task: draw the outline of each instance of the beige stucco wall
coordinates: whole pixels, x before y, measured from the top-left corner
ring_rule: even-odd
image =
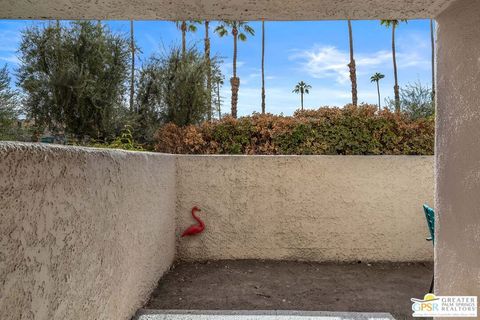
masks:
[[[177,258],[189,260],[257,258],[262,259],[291,259],[319,261],[423,261],[432,259],[432,245],[424,240],[428,234],[420,204],[433,201],[433,157],[383,156],[379,157],[347,156],[183,156],[13,143],[0,143],[0,310],[1,318],[46,320],[55,319],[128,319],[147,298],[157,281],[172,263],[176,250]],[[193,222],[189,215],[192,205],[200,205],[204,210],[201,214],[207,225],[206,232],[196,237],[180,239],[178,234]]]
[[[204,19],[215,20],[310,20],[353,19],[400,19],[430,18],[441,12],[452,0],[284,0],[174,0],[104,0],[100,1],[72,0],[51,0],[45,1],[17,0],[0,0],[0,18],[9,19],[78,19],[151,20],[155,19],[170,20]]]
[[[87,319],[110,320],[129,319],[148,297],[162,273],[168,269],[174,258],[175,240],[174,234],[175,188],[175,158],[169,155],[21,144],[0,143],[0,318],[11,320],[24,319],[47,320]]]
[[[424,202],[433,205],[434,183],[433,157],[425,156],[255,156],[177,156],[177,234],[194,222],[190,215],[191,206],[198,205],[205,211],[199,214],[204,218],[207,226],[203,235],[187,238],[177,238],[177,258],[187,260],[226,259],[293,259],[317,261],[418,261],[432,260],[432,243],[425,241],[428,233],[422,208]]]
[[[471,295],[480,296],[480,118],[480,0],[460,0],[438,17],[438,74],[436,157],[436,208],[437,212],[435,265],[436,283],[435,292],[442,295]]]

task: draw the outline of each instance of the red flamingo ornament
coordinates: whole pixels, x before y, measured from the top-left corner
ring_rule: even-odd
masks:
[[[189,227],[182,233],[181,237],[190,236],[203,232],[205,228],[205,224],[200,218],[195,215],[195,212],[200,211],[202,210],[196,206],[195,205],[192,209],[191,213],[193,217],[198,223],[193,225]]]

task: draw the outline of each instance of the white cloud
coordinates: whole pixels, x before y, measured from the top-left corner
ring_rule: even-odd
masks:
[[[289,57],[290,60],[295,60],[299,61],[301,69],[313,78],[322,79],[328,78],[333,79],[339,84],[343,85],[349,81],[349,71],[348,67],[349,59],[349,52],[345,50],[341,50],[334,46],[314,46],[313,48],[301,51],[298,51]],[[392,68],[392,53],[386,50],[383,50],[371,53],[356,53],[355,57],[358,75],[368,75],[381,70],[378,68]],[[425,50],[422,46],[417,47],[412,46],[409,51],[401,51],[397,52],[397,62],[399,68],[417,67],[424,68],[428,68],[430,63]]]
[[[289,60],[300,60],[300,64],[303,70],[313,78],[333,78],[340,83],[345,83],[349,77],[346,65],[348,64],[348,57],[346,53],[333,46],[322,46],[311,49],[298,52],[291,56]]]

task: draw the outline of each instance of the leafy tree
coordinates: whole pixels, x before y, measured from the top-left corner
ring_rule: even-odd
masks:
[[[21,63],[18,73],[18,83],[26,95],[24,105],[29,116],[38,124],[47,126],[53,131],[64,131],[80,139],[87,137],[95,139],[106,139],[115,135],[115,115],[124,107],[123,103],[129,64],[129,40],[113,33],[99,22],[78,21],[63,25],[59,23],[55,26],[33,26],[24,30],[19,50]]]
[[[352,90],[351,88],[352,94],[352,103],[355,107],[358,103],[357,88],[356,63],[354,57],[353,36],[353,34],[351,20],[348,20],[349,39],[350,57],[350,62],[348,65],[350,73],[350,75]]]
[[[396,54],[395,35],[396,29],[400,23],[401,22],[407,22],[407,20],[381,20],[381,24],[388,28],[392,27],[392,55],[393,59],[394,79],[395,83],[394,87],[395,107],[396,112],[400,112],[400,100],[398,80],[398,74],[396,58]]]
[[[162,94],[163,78],[162,60],[154,57],[152,57],[142,67],[139,73],[136,100],[137,112],[133,122],[135,126],[134,129],[136,139],[143,143],[151,141],[152,137],[160,122],[160,110],[163,106]]]
[[[301,110],[305,109],[304,108],[304,94],[309,94],[309,92],[312,87],[303,81],[300,81],[295,87],[293,91],[291,92],[296,93],[301,95]]]
[[[380,88],[379,83],[381,79],[385,78],[386,77],[382,74],[378,72],[373,75],[372,75],[370,79],[372,83],[375,82],[377,87],[378,99],[378,109],[380,112],[381,108],[381,101]]]
[[[180,49],[174,48],[164,57],[152,57],[143,67],[140,73],[137,100],[141,119],[150,119],[139,121],[142,126],[144,121],[148,122],[148,126],[171,122],[181,126],[199,123],[207,119],[209,110],[207,103],[208,97],[208,90],[205,84],[205,78],[209,71],[203,55],[195,49],[188,49],[184,57]],[[210,68],[217,68],[217,59],[212,59]]]
[[[416,82],[412,84],[408,84],[404,87],[400,89],[400,97],[401,111],[408,115],[412,119],[417,120],[415,119],[427,118],[432,117],[435,113],[435,108],[434,103],[432,99],[432,89],[426,86],[423,86],[421,82]],[[395,102],[391,100],[388,101],[390,108],[392,108],[395,106]]]
[[[19,110],[18,105],[17,92],[11,89],[10,86],[11,79],[8,72],[7,65],[0,69],[0,140],[10,140],[14,139],[13,130],[16,124]]]
[[[237,55],[238,51],[237,44],[238,40],[243,41],[247,41],[247,35],[255,35],[255,30],[251,27],[244,21],[223,21],[216,27],[215,31],[220,37],[227,36],[230,34],[232,35],[234,41],[233,64],[233,75],[230,81],[232,89],[231,104],[231,116],[236,119],[237,115],[238,93],[240,85],[240,80],[237,76]]]

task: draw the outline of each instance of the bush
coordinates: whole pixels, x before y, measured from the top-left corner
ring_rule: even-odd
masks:
[[[143,146],[139,144],[134,140],[132,127],[129,125],[125,125],[121,132],[119,136],[118,136],[110,142],[106,142],[94,141],[84,142],[76,140],[69,140],[69,145],[82,146],[93,147],[97,148],[116,149],[120,149],[132,151],[147,151]]]
[[[414,119],[433,117],[435,113],[435,107],[434,102],[432,99],[432,89],[424,85],[420,82],[416,82],[412,84],[408,84],[404,87],[400,88],[400,103],[402,112],[403,112],[411,118]],[[388,106],[391,110],[395,110],[395,104],[394,100],[390,99],[387,102]]]
[[[375,155],[432,155],[434,151],[434,120],[430,118],[413,120],[406,114],[398,115],[387,110],[376,113],[376,107],[368,105],[356,107],[349,105],[343,108],[321,108],[317,110],[298,111],[291,117],[255,114],[237,119],[227,117],[219,121],[181,127],[170,123],[159,129],[156,134],[156,151],[169,153],[188,154],[246,154],[269,155]]]

